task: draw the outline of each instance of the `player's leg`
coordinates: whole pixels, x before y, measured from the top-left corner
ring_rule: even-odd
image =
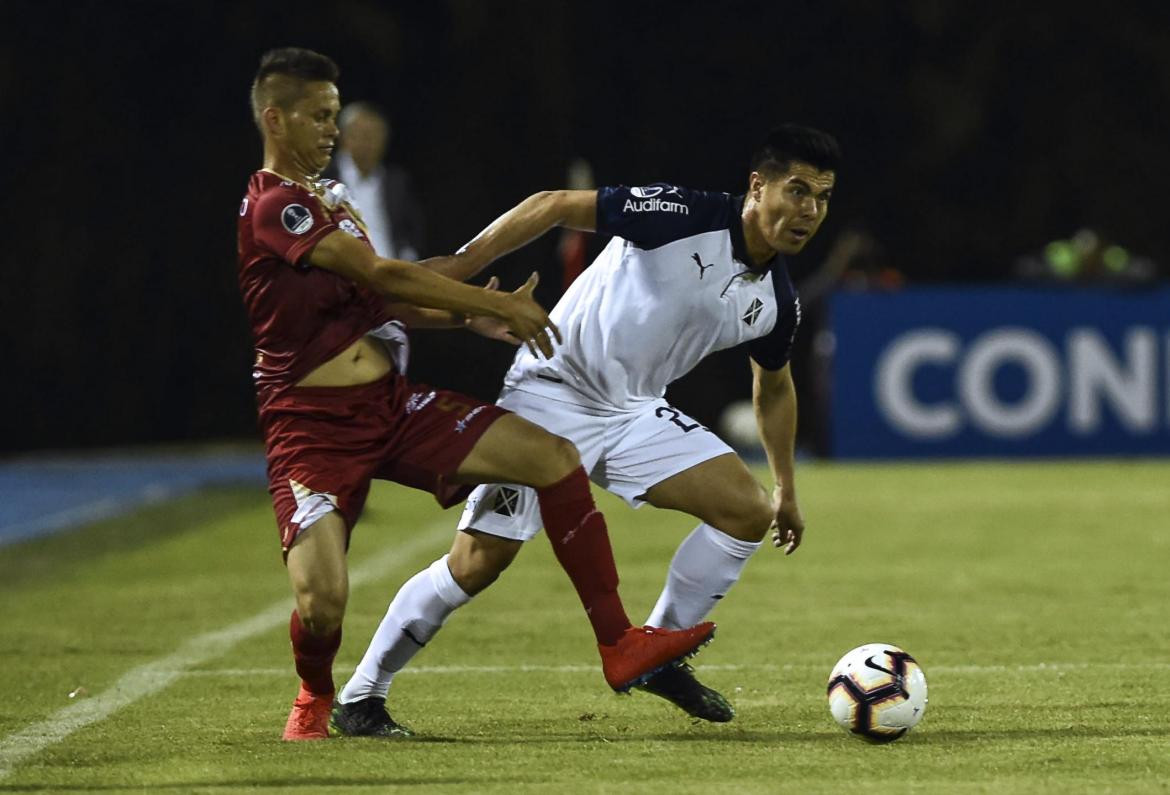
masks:
[[[709,529],[720,543],[712,550],[705,547],[710,538],[706,522],[686,540],[676,555],[662,599],[646,623],[657,626],[674,624],[660,615],[664,610],[680,612],[677,603],[682,601],[692,613],[706,614],[734,580],[757,544],[747,539],[762,537],[769,520],[765,518],[760,528],[759,487],[730,448],[702,425],[661,401],[629,417],[612,435],[601,484],[635,506],[647,501],[655,505],[691,512],[742,538]],[[735,711],[721,694],[699,683],[688,665],[673,665],[653,675],[640,688],[667,699],[691,715],[708,721],[723,722],[733,719]]]
[[[494,583],[515,558],[523,544],[521,540],[501,537],[469,528],[458,532],[448,555],[448,564],[453,579],[469,598],[478,594]]]
[[[386,728],[383,705],[394,676],[431,640],[451,614],[494,581],[513,560],[523,541],[538,533],[541,522],[533,490],[516,485],[496,486],[481,485],[472,492],[450,552],[411,578],[398,590],[355,672],[337,698],[342,706],[355,705],[353,709],[335,711],[334,724],[342,733],[393,736],[399,733]],[[487,429],[460,466],[460,471],[474,471],[477,479],[486,480],[503,466],[475,451],[498,437],[492,430],[512,422],[525,423],[513,414],[504,414]],[[539,445],[531,445],[531,437],[537,435],[556,441],[563,460],[551,462],[567,473],[578,460],[575,447],[535,427],[513,448],[514,456],[528,461],[544,452]],[[515,469],[521,479],[539,480],[545,474],[534,466],[531,470]],[[480,532],[476,526],[484,524],[489,532]],[[367,705],[359,703],[371,700],[378,703]],[[457,473],[450,481],[461,480]]]
[[[378,465],[387,428],[369,409],[384,401],[389,392],[385,381],[359,387],[343,389],[293,389],[261,411],[261,422],[267,442],[269,484],[289,578],[296,598],[296,609],[290,619],[290,639],[301,686],[285,731],[285,739],[320,739],[328,736],[328,721],[333,695],[332,664],[341,639],[341,626],[348,596],[346,553],[350,533],[364,504],[373,470]],[[341,418],[364,418],[360,421],[340,422]]]
[[[737,581],[747,561],[760,545],[773,516],[765,492],[737,456],[726,454],[695,465],[670,477],[648,490],[645,497],[650,504],[689,513],[704,520],[679,546],[671,562],[664,588],[647,621],[647,625],[668,627],[704,619]],[[669,700],[693,716],[716,722],[730,721],[734,716],[734,709],[722,695],[699,682],[688,666],[675,666],[665,670],[647,682],[642,689]]]
[[[702,522],[679,546],[672,560],[664,589],[646,623],[656,626],[688,626],[706,617],[739,578],[749,558],[760,546],[773,517],[771,504],[765,491],[737,455],[728,453],[693,466],[666,479],[647,490],[644,500],[657,507],[678,510],[699,518]]]
[[[512,482],[536,488],[542,517],[559,561],[569,574],[588,613],[599,643],[613,645],[631,625],[618,595],[618,578],[604,520],[594,506],[587,477],[581,465],[576,448],[566,439],[554,435],[511,413],[500,418],[487,430],[457,470],[456,479],[466,482]]]
[[[334,510],[319,518],[311,526],[301,530],[289,551],[286,563],[296,602],[296,613],[303,631],[311,636],[322,637],[335,634],[340,631],[348,594],[348,577],[346,559],[347,530],[344,519]]]
[[[299,532],[288,553],[287,566],[297,605],[290,618],[290,637],[297,672],[301,679],[301,687],[284,732],[285,740],[320,739],[327,736],[328,717],[334,694],[332,663],[340,644],[342,623],[348,594],[348,580],[345,557],[347,529],[344,519],[335,511],[330,511]]]
[[[397,592],[354,673],[339,694],[332,716],[332,726],[339,734],[390,738],[410,736],[411,730],[396,722],[386,711],[385,702],[394,677],[430,642],[452,613],[493,582],[514,558],[523,542],[472,531],[458,531],[450,552],[410,578]]]
[[[535,489],[542,521],[557,558],[575,586],[597,638],[607,681],[613,688],[624,691],[663,664],[693,652],[711,637],[715,626],[706,624],[678,633],[664,633],[632,627],[618,593],[618,578],[605,521],[593,502],[588,478],[573,444],[512,413],[499,418],[486,431],[456,470],[455,479],[464,482],[499,482],[525,484]]]
[[[409,729],[396,722],[386,710],[386,698],[395,676],[433,639],[440,628],[454,612],[495,580],[514,558],[521,544],[540,531],[541,523],[535,492],[529,488],[513,484],[478,486],[468,499],[450,552],[409,579],[396,593],[352,677],[340,692],[333,713],[333,727],[339,734],[390,738],[410,735]],[[532,401],[521,394],[512,396],[510,408],[546,415],[543,420],[569,434],[583,426],[579,414],[544,411],[546,404]],[[433,465],[433,459],[416,457],[423,445],[413,445],[409,454],[417,469]],[[441,401],[437,395],[427,403],[446,408],[458,404],[455,395]],[[469,446],[449,467],[457,467],[459,460],[471,450]],[[463,418],[476,409],[473,405],[465,405]],[[436,434],[433,426],[427,438],[442,434],[442,422]],[[481,429],[464,427],[461,435]],[[424,391],[415,404],[421,403],[429,393]],[[459,442],[467,447],[470,440],[463,438]]]
[[[674,631],[631,627],[617,592],[617,576],[604,520],[594,506],[588,480],[575,445],[502,408],[479,403],[470,397],[401,381],[394,382],[396,430],[393,445],[383,451],[383,463],[374,476],[432,491],[444,506],[451,505],[467,493],[457,485],[469,483],[511,483],[533,487],[539,512],[559,561],[572,580],[597,636],[607,682],[616,689],[625,690],[665,663],[694,652],[713,635],[714,624]]]
[[[455,611],[497,579],[514,558],[523,542],[534,536],[542,526],[534,490],[515,484],[479,485],[468,498],[450,552],[407,581],[397,592],[352,677],[340,692],[333,713],[333,725],[339,734],[382,737],[402,737],[409,731],[391,718],[384,705],[394,678],[432,639]],[[546,425],[578,440],[587,454],[591,449],[594,460],[599,453],[601,434],[589,434],[590,425],[575,412],[566,413],[522,393],[513,393],[509,400],[509,409],[534,415]]]

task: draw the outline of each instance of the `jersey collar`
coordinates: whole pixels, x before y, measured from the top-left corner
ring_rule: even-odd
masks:
[[[748,251],[743,231],[743,225],[742,214],[745,195],[732,196],[732,210],[728,229],[731,238],[734,257],[755,273],[763,274],[773,269],[778,262],[779,255],[775,254],[763,264],[755,266]]]

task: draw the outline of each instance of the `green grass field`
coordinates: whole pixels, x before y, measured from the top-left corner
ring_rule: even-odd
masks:
[[[696,660],[700,678],[729,695],[740,713],[730,725],[697,725],[652,696],[615,697],[603,684],[587,622],[543,538],[530,545],[498,584],[460,611],[391,691],[392,713],[419,733],[417,739],[390,743],[355,739],[286,745],[278,740],[296,686],[287,641],[288,592],[267,497],[262,491],[216,491],[50,539],[0,549],[0,658],[5,687],[0,706],[0,790],[231,792],[251,790],[322,792],[846,792],[1169,792],[1170,769],[1170,462],[1059,463],[803,466],[800,498],[809,526],[804,547],[790,559],[764,547],[716,613],[719,636]],[[336,676],[347,677],[399,583],[446,550],[458,512],[440,513],[426,494],[377,486],[351,549],[355,582]],[[843,733],[829,718],[823,690],[829,670],[843,651],[872,640],[899,644],[918,657],[930,682],[930,704],[921,727],[891,746],[870,746]],[[693,521],[649,508],[634,512],[603,496],[631,617],[641,620],[655,599],[674,547]]]

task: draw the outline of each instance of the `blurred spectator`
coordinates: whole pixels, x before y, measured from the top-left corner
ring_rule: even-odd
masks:
[[[903,286],[905,279],[903,273],[889,263],[884,246],[869,233],[857,228],[847,230],[837,238],[819,269],[804,280],[799,286],[802,297],[810,304],[837,287],[854,290],[895,290]]]
[[[1081,228],[1071,239],[1051,241],[1040,253],[1020,258],[1016,264],[1016,275],[1024,280],[1076,283],[1090,283],[1137,284],[1151,282],[1157,278],[1157,269],[1154,263],[1147,259],[1133,256],[1124,248],[1110,241],[1102,234],[1091,228]]]
[[[342,181],[349,188],[367,227],[376,252],[385,257],[416,261],[424,249],[424,225],[421,210],[411,189],[408,174],[400,167],[384,161],[392,135],[392,128],[386,116],[374,105],[364,102],[355,102],[346,106],[339,115],[338,122],[341,134],[339,150],[322,176]]]
[[[836,289],[885,291],[899,289],[906,282],[902,272],[890,265],[883,245],[867,232],[854,228],[845,231],[835,240],[822,264],[797,284],[802,310],[801,329],[797,335],[793,353],[793,372],[801,413],[798,441],[801,448],[823,458],[830,454],[830,419],[832,388],[832,365],[835,342],[829,315],[828,299]]]
[[[582,272],[586,266],[588,244],[593,234],[564,227],[561,233],[558,249],[562,265],[562,290],[566,290]],[[571,161],[567,171],[567,188],[571,190],[590,190],[596,188],[592,168],[589,162],[583,158],[578,157]]]

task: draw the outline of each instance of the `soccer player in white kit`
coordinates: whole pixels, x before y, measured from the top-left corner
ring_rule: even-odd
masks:
[[[550,360],[519,349],[497,404],[575,443],[591,480],[637,507],[644,503],[689,513],[701,521],[674,553],[662,593],[645,624],[670,628],[688,627],[703,619],[729,590],[771,527],[774,545],[792,553],[800,544],[804,527],[795,489],[793,453],[797,406],[788,360],[801,309],[783,257],[800,252],[825,219],[841,156],[837,142],[826,132],[785,124],[770,133],[754,155],[745,196],[691,190],[664,184],[536,193],[496,220],[458,253],[481,267],[559,225],[613,236],[608,245],[549,313],[565,340]],[[451,551],[408,581],[395,596],[364,657],[334,706],[333,729],[340,734],[388,736],[410,733],[386,715],[385,700],[392,677],[433,637],[450,614],[497,579],[525,542],[541,530],[540,512],[530,488],[494,484],[481,486],[468,499]],[[770,497],[733,450],[709,430],[664,400],[665,389],[711,352],[745,343],[754,377],[753,396],[760,434],[775,485]],[[652,674],[637,687],[670,700],[692,716],[721,723],[735,714],[724,697],[699,683],[687,665],[678,663]]]

